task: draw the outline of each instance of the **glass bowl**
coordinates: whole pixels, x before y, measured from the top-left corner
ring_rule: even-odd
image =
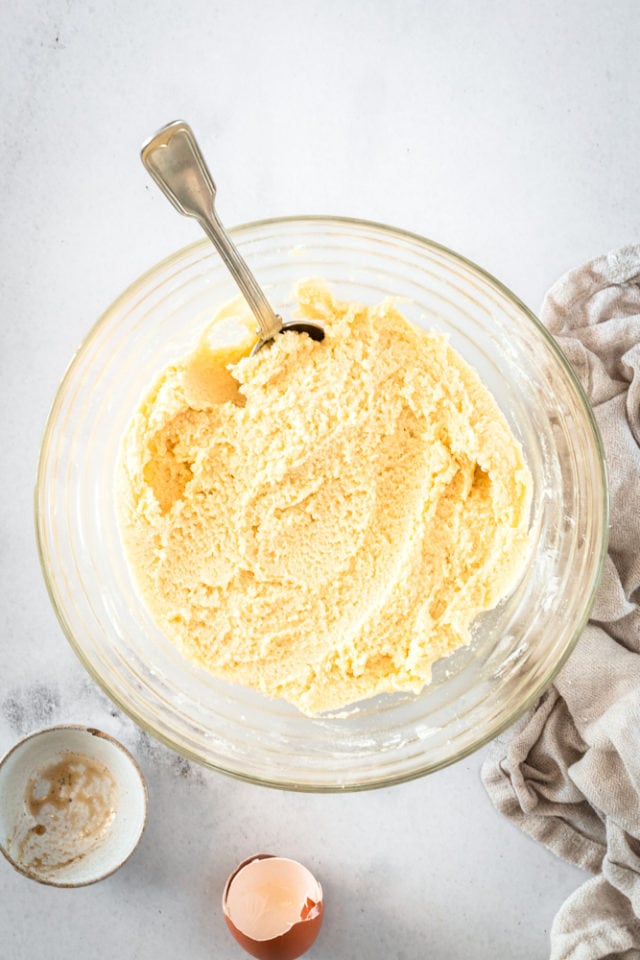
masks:
[[[402,298],[401,308],[411,322],[443,332],[489,387],[521,444],[533,479],[530,558],[519,582],[497,608],[476,618],[471,644],[436,664],[432,683],[418,695],[383,695],[330,715],[310,719],[291,706],[219,680],[186,661],[153,623],[133,584],[120,538],[114,498],[114,476],[121,437],[137,404],[161,368],[191,350],[202,327],[237,290],[211,245],[204,240],[174,254],[136,281],[101,317],[76,354],[57,392],[43,438],[36,493],[37,534],[45,579],[62,628],[84,665],[115,702],[146,730],[185,756],[246,780],[295,790],[342,791],[387,785],[431,772],[469,754],[511,724],[546,688],[568,655],[587,618],[604,559],[608,521],[606,478],[601,444],[590,408],[577,380],[550,336],[524,305],[499,282],[461,256],[419,236],[369,222],[321,217],[301,217],[251,223],[233,230],[233,236],[278,312],[290,312],[294,282],[306,277],[323,277],[338,297],[373,303],[390,294]]]

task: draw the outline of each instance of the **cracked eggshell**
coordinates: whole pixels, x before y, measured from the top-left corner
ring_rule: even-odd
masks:
[[[314,942],[321,927],[323,912],[323,896],[321,886],[306,867],[296,861],[267,854],[257,854],[242,862],[227,880],[222,897],[222,906],[225,919],[231,933],[243,949],[258,960],[295,960],[306,952]]]

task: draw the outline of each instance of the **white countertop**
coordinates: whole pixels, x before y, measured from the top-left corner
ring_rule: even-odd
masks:
[[[369,960],[544,958],[555,909],[585,876],[525,837],[495,813],[478,779],[482,753],[426,779],[370,793],[320,796],[290,794],[244,784],[193,766],[147,738],[93,685],[63,638],[43,585],[32,520],[33,479],[42,429],[55,388],[77,344],[106,305],[146,267],[199,235],[196,225],[175,215],[137,160],[140,143],[158,127],[179,116],[193,123],[219,186],[219,212],[227,225],[275,215],[324,212],[383,221],[432,237],[477,260],[537,310],[545,290],[565,270],[607,249],[640,239],[640,193],[637,186],[640,124],[635,98],[640,87],[640,14],[636,0],[617,2],[464,2],[359,0],[237,0],[233,2],[146,0],[27,0],[3,6],[1,182],[3,463],[1,580],[4,621],[0,683],[0,753],[24,733],[53,722],[85,721],[113,733],[132,749],[148,778],[151,817],[143,842],[123,870],[96,886],[70,892],[39,886],[0,862],[0,952],[1,960],[230,958],[243,956],[226,931],[218,904],[224,880],[236,863],[259,850],[297,857],[315,872],[325,887],[326,919],[310,958]]]

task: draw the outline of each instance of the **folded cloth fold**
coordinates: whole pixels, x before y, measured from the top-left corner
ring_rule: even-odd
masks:
[[[496,808],[534,838],[571,863],[597,874],[576,891],[561,907],[552,925],[550,960],[640,960],[640,244],[609,253],[565,275],[548,291],[540,317],[574,368],[589,399],[602,436],[609,481],[611,518],[608,551],[603,576],[589,621],[554,684],[520,723],[495,742],[482,768],[482,780]]]

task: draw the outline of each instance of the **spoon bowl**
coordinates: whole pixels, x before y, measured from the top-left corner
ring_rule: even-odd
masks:
[[[323,328],[316,324],[310,322],[296,321],[291,321],[287,322],[282,322],[279,331],[275,334],[290,331],[307,334],[313,340],[319,342],[323,340],[325,335]],[[251,350],[250,356],[254,356],[265,346],[273,342],[273,337],[267,340],[260,338]]]

